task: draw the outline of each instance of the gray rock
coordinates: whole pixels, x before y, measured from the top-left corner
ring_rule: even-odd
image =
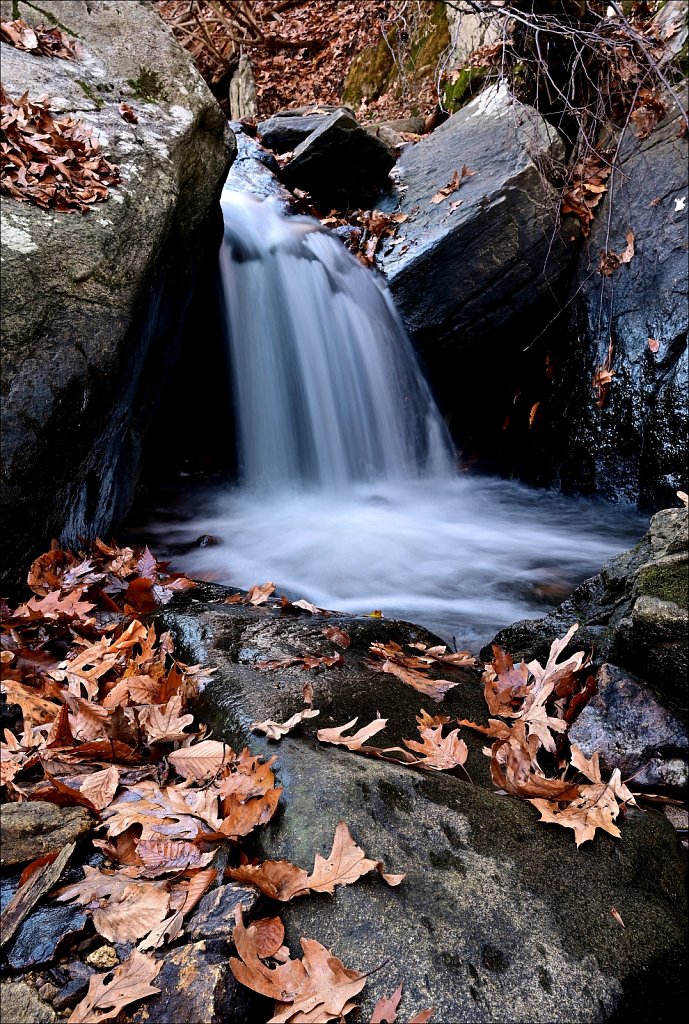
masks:
[[[546,656],[553,636],[562,636],[576,621],[580,626],[571,646],[578,650],[594,647],[598,659],[623,667],[654,688],[664,703],[672,705],[686,719],[685,683],[689,669],[687,648],[688,604],[688,558],[687,509],[662,510],[651,519],[649,530],[636,547],[608,561],[599,574],[580,585],[567,600],[543,619],[523,620],[499,632],[493,641],[515,656],[527,659]],[[481,653],[488,659],[490,652],[489,645]]]
[[[256,141],[245,134],[241,125],[231,121],[229,126],[235,137],[237,154],[226,180],[224,189],[233,192],[247,193],[261,199],[270,199],[284,213],[288,215],[295,199],[276,176],[280,169],[275,158]]]
[[[136,485],[142,439],[158,404],[165,368],[173,365],[196,266],[202,264],[208,228],[233,151],[223,115],[190,59],[149,4],[115,1],[95,4],[81,0],[46,0],[38,6],[19,2],[19,14],[33,24],[53,17],[77,39],[84,53],[79,61],[51,60],[2,44],[3,83],[11,97],[50,95],[54,110],[84,119],[102,137],[106,157],[121,168],[122,183],[85,215],[58,213],[2,195],[3,332],[2,569],[13,580],[56,535],[73,544],[82,536],[105,535],[130,504]],[[139,118],[136,124],[125,123],[117,108],[126,99]],[[11,2],[1,0],[2,20],[13,18]]]
[[[686,398],[688,381],[687,366],[687,139],[679,137],[680,118],[676,114],[654,129],[647,139],[640,141],[628,130],[620,150],[620,167],[595,215],[590,236],[579,260],[573,288],[573,338],[564,355],[553,400],[561,415],[562,434],[558,435],[556,459],[563,486],[637,503],[654,510],[674,502],[676,489],[688,490],[686,474],[689,419]],[[597,269],[602,250],[623,251],[628,231],[634,231],[635,256],[630,263],[621,266],[610,276],[602,276]],[[590,382],[597,368],[604,365],[611,340],[614,347],[612,366],[615,375],[602,410],[596,407]],[[658,342],[658,352],[651,352],[649,338]]]
[[[154,982],[155,986],[161,989],[160,994],[150,998],[128,1019],[134,1024],[170,1024],[174,1022],[187,1022],[191,1024],[246,1024],[250,1021],[267,1019],[266,1011],[272,1006],[269,1001],[255,995],[236,981],[229,968],[227,955],[210,951],[204,941],[181,946],[162,957],[163,965]]]
[[[259,123],[257,129],[263,145],[278,153],[284,153],[294,149],[301,143],[314,131],[322,125],[325,118],[341,110],[353,117],[353,113],[346,108],[327,106],[317,108],[312,112],[312,108],[306,108],[305,112],[292,114],[287,111],[281,112]]]
[[[234,918],[235,908],[241,904],[249,915],[257,902],[258,892],[254,887],[229,883],[220,886],[205,895],[199,903],[195,913],[184,930],[194,941],[203,940],[218,940],[227,943],[231,941],[232,931],[235,923]]]
[[[56,1019],[56,1015],[52,1007],[43,1001],[38,995],[33,987],[27,981],[3,981],[0,1002],[0,1024],[52,1024]]]
[[[67,965],[67,970],[71,979],[60,987],[60,991],[53,1001],[54,1008],[58,1011],[73,1007],[87,992],[90,979],[95,972],[94,968],[80,961],[76,961]]]
[[[242,54],[239,59],[238,66],[231,79],[229,90],[230,115],[233,120],[250,119],[255,118],[258,113],[258,106],[255,81],[251,61],[247,55]]]
[[[28,801],[23,803],[8,803],[3,805],[0,815],[0,863],[4,867],[15,864],[21,864],[53,852],[60,852],[62,848],[90,831],[93,822],[87,810],[80,807],[62,807],[43,801]]]
[[[554,162],[562,159],[564,152],[559,136],[536,111],[515,101],[504,87],[492,87],[436,129],[433,134],[405,150],[393,173],[398,188],[378,205],[386,212],[399,211],[409,215],[402,228],[406,244],[388,248],[378,260],[408,329],[429,346],[457,350],[478,345],[548,294],[569,262],[568,248],[556,231],[552,217],[552,192],[546,180]],[[475,174],[465,179],[460,189],[435,205],[431,201],[435,193],[447,186],[464,165]],[[462,203],[452,211],[452,202]]]
[[[29,916],[20,926],[9,950],[7,958],[10,966],[15,969],[20,969],[50,963],[56,956],[60,947],[69,942],[69,939],[78,934],[84,929],[89,917],[80,907],[45,906],[38,909]]]
[[[343,819],[369,856],[384,859],[387,870],[408,873],[401,887],[389,890],[375,873],[327,898],[308,897],[280,907],[293,956],[301,936],[315,937],[351,967],[366,972],[385,966],[370,978],[361,998],[361,1020],[369,1020],[376,1000],[404,980],[405,1017],[433,1005],[438,1021],[643,1021],[669,1014],[682,998],[681,958],[685,941],[683,860],[673,829],[660,813],[633,813],[622,825],[621,841],[602,834],[578,851],[566,830],[540,825],[530,804],[496,794],[482,765],[481,743],[468,736],[470,784],[461,774],[436,776],[408,770],[317,743],[316,728],[343,723],[358,714],[360,726],[379,713],[389,721],[385,734],[373,740],[383,747],[415,734],[414,716],[420,709],[439,710],[394,677],[373,672],[366,661],[370,641],[430,639],[428,632],[403,623],[350,617],[281,619],[278,610],[222,605],[223,588],[209,587],[195,593],[198,603],[160,614],[160,626],[172,629],[182,657],[214,663],[220,671],[204,692],[199,710],[236,749],[248,741],[255,753],[277,754],[277,770],[284,793],[284,811],[256,837],[258,855],[282,858],[310,868],[316,852],[328,852],[337,822]],[[240,651],[259,650],[263,656],[328,649],[320,630],[325,623],[341,625],[353,638],[341,668],[310,674],[291,668],[278,673],[262,672],[240,662]],[[309,677],[320,717],[276,744],[248,732],[257,716],[282,720],[302,705],[302,686]],[[446,715],[486,719],[478,673],[463,672],[440,708]],[[613,905],[628,925],[624,933],[610,913]]]
[[[618,766],[624,779],[633,778],[633,786],[684,788],[689,780],[689,739],[684,724],[657,702],[642,682],[616,666],[604,664],[599,670],[597,678],[598,690],[569,731],[569,739],[589,756],[600,753],[601,762],[608,772]]]
[[[330,115],[295,149],[293,158],[282,169],[282,180],[291,188],[299,188],[310,192],[317,202],[334,206],[361,205],[376,197],[382,188],[389,184],[388,173],[394,165],[394,157],[388,147],[364,129],[343,109]]]
[[[386,128],[398,133],[408,133],[422,135],[425,131],[425,118],[421,116],[413,116],[411,117],[392,119],[380,122],[373,122],[364,126],[368,130],[375,134],[382,128]]]

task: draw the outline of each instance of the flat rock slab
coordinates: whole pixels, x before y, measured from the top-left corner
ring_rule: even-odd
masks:
[[[305,108],[303,112],[295,112],[284,111],[260,122],[257,126],[257,130],[263,144],[270,149],[278,153],[284,153],[294,149],[306,139],[312,132],[321,127],[325,118],[341,110],[353,118],[355,114],[347,108],[325,106],[313,108]]]
[[[235,923],[234,915],[236,906],[243,906],[246,913],[251,914],[259,896],[258,890],[251,886],[243,886],[233,883],[227,883],[206,894],[199,903],[194,915],[184,929],[193,940],[211,940],[230,944]]]
[[[238,983],[229,969],[227,955],[211,952],[204,941],[181,946],[163,957],[163,965],[153,984],[161,990],[160,994],[152,997],[130,1018],[131,1024],[224,1024],[242,1024],[267,1019],[268,1001],[257,997]]]
[[[299,188],[310,192],[317,202],[338,206],[357,205],[377,197],[381,189],[389,184],[388,173],[394,165],[394,156],[389,148],[359,125],[348,112],[340,110],[324,118],[319,126],[295,149],[293,157],[282,170],[282,179],[289,188]]]
[[[62,807],[43,801],[28,801],[21,804],[12,803],[3,805],[0,821],[0,864],[6,866],[25,863],[47,854],[57,852],[89,831],[94,823],[87,810],[80,807]]]
[[[387,871],[408,873],[400,888],[390,890],[375,873],[331,896],[314,896],[271,907],[284,918],[291,954],[299,955],[299,937],[316,938],[352,968],[374,972],[361,996],[362,1020],[370,1019],[374,1002],[404,980],[406,1015],[434,1005],[437,1021],[640,1021],[672,1013],[683,997],[681,962],[686,940],[683,858],[673,830],[661,814],[634,812],[622,825],[621,841],[603,834],[577,851],[571,832],[541,824],[531,805],[496,793],[487,776],[487,761],[470,735],[468,768],[474,784],[459,775],[416,772],[318,743],[314,732],[321,726],[341,725],[358,714],[360,726],[380,714],[390,720],[379,746],[393,745],[415,734],[414,716],[421,709],[480,720],[483,699],[477,673],[462,672],[461,681],[437,706],[392,676],[375,673],[366,663],[371,640],[430,640],[429,633],[405,623],[348,617],[281,617],[278,610],[222,605],[223,588],[205,586],[194,598],[157,616],[161,627],[171,629],[183,657],[216,665],[218,672],[203,694],[199,711],[234,748],[249,742],[253,752],[277,756],[277,772],[284,789],[283,812],[256,837],[255,856],[287,859],[310,870],[316,852],[328,853],[338,820],[344,820],[369,857],[384,860]],[[295,668],[266,673],[251,666],[262,658],[329,649],[321,628],[334,622],[353,638],[341,668],[309,673]],[[320,716],[276,744],[250,732],[250,722],[268,717],[281,721],[301,707],[304,681],[311,682]],[[622,929],[610,911],[614,907],[627,925]]]
[[[398,244],[385,248],[378,261],[408,329],[435,344],[460,348],[481,342],[546,295],[569,263],[569,250],[555,229],[548,174],[565,152],[558,134],[534,110],[519,103],[504,88],[492,87],[440,126],[431,135],[405,150],[393,172],[396,188],[378,204],[385,213],[398,212],[408,215],[397,234]],[[454,192],[437,204],[430,201],[465,166],[474,173]]]

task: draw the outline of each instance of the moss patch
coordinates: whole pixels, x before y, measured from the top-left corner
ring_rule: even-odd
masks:
[[[73,38],[80,38],[79,34],[70,29],[49,11],[44,9],[28,0],[21,0],[25,5],[41,14],[49,23],[58,28]],[[18,12],[15,16],[15,10],[18,11],[18,2],[13,3],[13,17],[19,17]]]
[[[391,47],[394,46],[394,35],[391,31],[386,39],[382,37],[376,46],[368,47],[360,52],[353,61],[348,72],[342,97],[344,103],[356,109],[365,97],[370,100],[377,98],[385,92],[389,81],[393,74],[395,66]]]
[[[488,73],[488,68],[473,67],[462,70],[454,82],[445,84],[442,95],[443,106],[452,114],[465,105],[478,92]]]
[[[687,562],[673,562],[646,567],[639,574],[637,581],[637,587],[640,593],[646,596],[659,598],[665,601],[670,601],[685,609],[689,608],[689,580]]]
[[[167,94],[159,73],[151,69],[141,66],[139,70],[139,76],[135,79],[128,80],[127,84],[132,88],[135,98],[139,99],[145,102],[153,102],[167,99]]]
[[[104,102],[98,94],[94,92],[94,91],[88,83],[83,80],[76,79],[76,83],[80,88],[86,97],[95,104],[98,110],[102,109]]]

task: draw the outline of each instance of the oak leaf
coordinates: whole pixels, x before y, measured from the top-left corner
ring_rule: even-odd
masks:
[[[446,736],[442,737],[442,724],[434,728],[420,728],[421,741],[403,739],[404,744],[407,748],[422,756],[419,762],[423,768],[439,771],[448,770],[464,765],[468,755],[468,749],[466,743],[459,736],[459,729],[454,729]]]
[[[182,697],[176,694],[164,705],[148,705],[140,709],[138,714],[139,722],[146,734],[146,739],[149,744],[158,743],[180,742],[188,739],[190,734],[184,730],[193,723],[193,714],[181,715],[182,703]]]
[[[268,738],[278,741],[299,725],[304,720],[313,718],[319,715],[321,711],[310,708],[306,708],[290,717],[285,723],[279,723],[272,720],[266,720],[262,722],[253,722],[250,727],[252,731],[261,732],[265,734]]]
[[[317,730],[317,739],[322,742],[345,746],[352,751],[359,750],[366,741],[386,727],[387,719],[378,718],[367,725],[362,727],[355,733],[347,737],[342,734],[358,722],[358,716],[343,726]]]
[[[371,1017],[370,1024],[394,1024],[397,1020],[397,1009],[402,996],[403,986],[401,982],[397,989],[388,997],[383,996],[377,1002],[375,1006]]]
[[[117,1016],[125,1005],[161,992],[151,984],[156,977],[162,965],[151,956],[134,950],[128,960],[105,975],[95,975],[90,979],[87,994],[74,1010],[69,1019],[68,1024],[99,1024],[103,1021]]]

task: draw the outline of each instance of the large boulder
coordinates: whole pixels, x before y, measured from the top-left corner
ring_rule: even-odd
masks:
[[[257,130],[263,144],[269,149],[282,154],[294,149],[308,137],[311,133],[322,125],[324,118],[342,110],[353,118],[355,113],[349,108],[330,105],[314,105],[312,106],[283,110],[258,123]]]
[[[299,188],[310,192],[316,201],[322,205],[344,207],[369,203],[377,197],[382,188],[389,185],[388,174],[395,162],[393,154],[387,145],[361,127],[346,109],[340,109],[326,117],[297,147],[282,172],[282,179],[289,188]]]
[[[647,139],[640,140],[628,129],[620,149],[620,167],[609,180],[610,188],[598,210],[586,245],[581,255],[573,288],[573,336],[564,356],[555,397],[562,432],[556,457],[563,487],[634,502],[652,510],[671,503],[678,488],[687,489],[688,383],[687,340],[688,319],[687,292],[687,139],[680,137],[681,118],[677,114],[656,127]],[[606,250],[623,251],[629,231],[634,233],[634,258],[607,276],[599,272],[600,255]],[[598,368],[611,367],[614,374],[602,409],[596,404],[591,382]]]
[[[683,860],[671,826],[656,812],[629,814],[619,842],[604,834],[578,850],[567,831],[539,824],[531,805],[496,793],[488,777],[481,738],[467,736],[470,752],[467,767],[473,783],[460,776],[419,772],[317,743],[315,727],[341,725],[358,715],[361,726],[379,714],[388,719],[385,746],[414,735],[418,710],[486,719],[478,672],[453,670],[458,683],[439,707],[392,676],[373,672],[366,659],[371,641],[432,641],[427,632],[407,624],[368,618],[281,615],[279,609],[224,605],[224,588],[205,586],[190,600],[159,614],[160,628],[170,628],[187,658],[213,663],[219,671],[202,696],[198,711],[215,727],[215,736],[278,758],[276,767],[284,793],[284,811],[258,836],[253,853],[311,867],[315,852],[328,852],[338,820],[344,820],[369,856],[383,859],[388,871],[408,873],[400,888],[391,890],[375,875],[336,890],[334,897],[313,896],[264,908],[263,915],[279,912],[286,924],[289,947],[297,955],[301,935],[319,940],[352,968],[372,974],[360,999],[362,1020],[370,1020],[375,1001],[404,981],[404,1018],[433,1005],[437,1021],[643,1021],[671,1013],[682,996],[681,957],[685,942]],[[256,660],[333,649],[321,629],[336,623],[352,637],[342,665],[319,673],[290,668],[276,672],[256,670]],[[320,716],[276,745],[249,732],[253,719],[283,720],[301,707],[304,681],[311,682]],[[614,920],[611,907],[623,917],[625,930]]]
[[[106,533],[128,508],[135,489],[143,435],[154,412],[166,370],[173,364],[196,267],[203,268],[203,251],[210,251],[208,228],[234,148],[221,111],[191,61],[149,4],[116,1],[93,4],[79,0],[47,0],[39,6],[2,0],[0,17],[10,21],[16,11],[32,25],[50,19],[80,45],[81,57],[75,61],[33,55],[2,43],[3,84],[11,98],[50,96],[54,112],[82,118],[100,136],[107,159],[120,167],[122,183],[110,190],[108,202],[96,203],[88,213],[60,213],[2,196],[3,335],[2,562],[11,579],[56,536],[75,544],[80,536]],[[117,108],[123,100],[134,110],[138,123],[125,121]]]
[[[551,188],[546,180],[565,150],[557,132],[534,110],[517,102],[502,85],[490,88],[435,130],[434,134],[405,150],[395,169],[396,189],[379,204],[381,209],[408,215],[399,232],[401,243],[387,248],[378,260],[407,328],[431,347],[450,347],[453,351],[481,344],[550,293],[568,263],[569,248],[555,229]],[[432,199],[465,168],[472,172],[458,189],[435,203]]]

